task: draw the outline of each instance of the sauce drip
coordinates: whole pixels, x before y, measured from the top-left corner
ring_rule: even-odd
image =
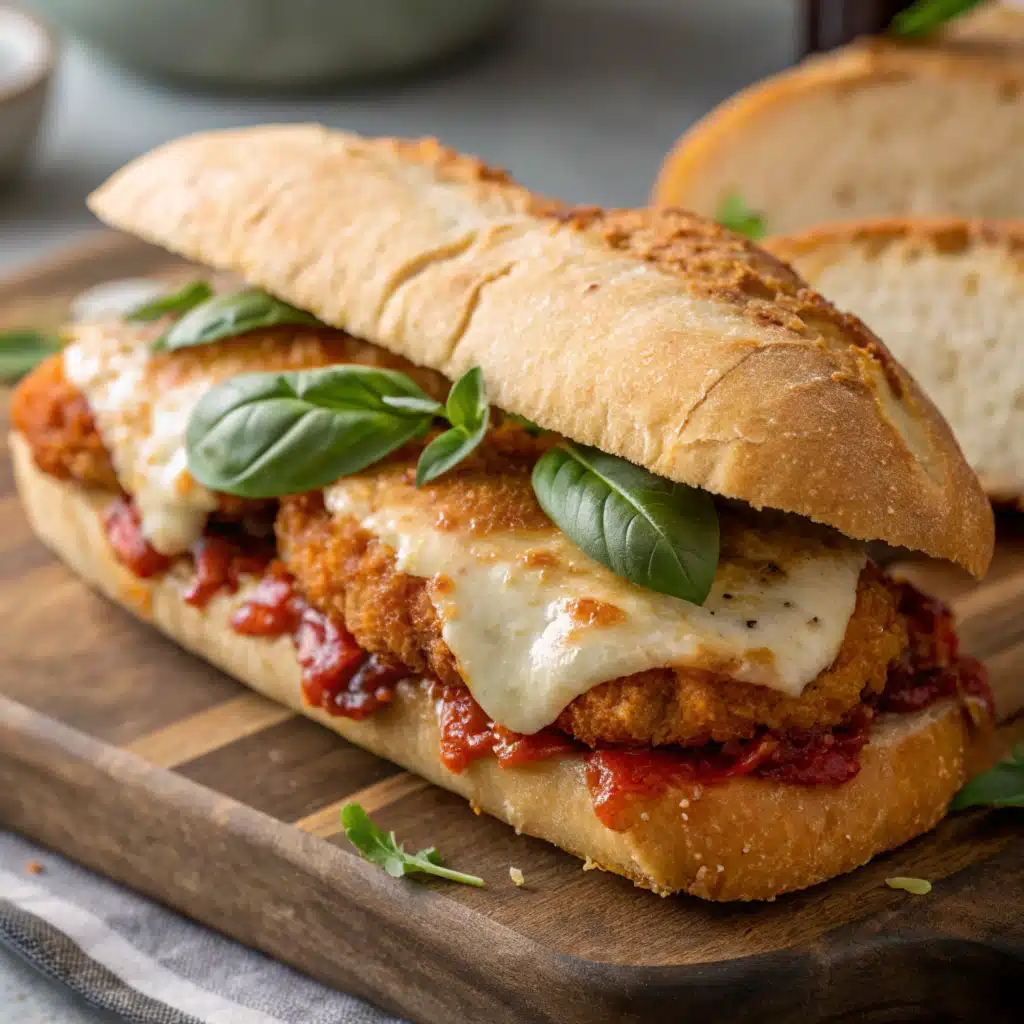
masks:
[[[360,720],[392,701],[397,684],[408,674],[401,666],[364,651],[341,623],[309,606],[295,590],[293,579],[280,563],[274,562],[261,580],[252,596],[235,611],[231,623],[233,630],[245,635],[271,637],[290,635],[295,643],[301,674],[304,699],[309,706],[319,708],[332,715]]]
[[[450,686],[432,683],[430,694],[439,704],[440,756],[443,764],[454,773],[460,774],[473,760],[493,753],[502,767],[512,767],[565,754],[580,752],[583,748],[568,736],[552,728],[544,729],[535,734],[523,735],[504,728],[489,718],[466,687]]]
[[[170,566],[173,560],[156,551],[143,536],[141,528],[141,517],[135,504],[129,498],[119,497],[108,506],[103,519],[104,530],[116,558],[138,577],[145,579],[163,574]]]

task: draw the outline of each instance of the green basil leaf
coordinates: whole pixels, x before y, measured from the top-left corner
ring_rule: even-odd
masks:
[[[135,308],[124,317],[127,321],[150,322],[172,313],[184,314],[213,297],[213,291],[208,282],[199,280],[188,283],[176,292],[169,293]]]
[[[251,498],[268,498],[317,489],[369,466],[429,429],[430,414],[390,406],[386,399],[407,397],[429,402],[428,396],[405,374],[364,366],[346,364],[308,371],[246,374],[222,382],[205,394],[192,412],[185,439],[189,470],[198,482],[214,490]]]
[[[167,331],[154,347],[160,350],[175,350],[210,343],[259,329],[282,325],[299,325],[324,326],[317,318],[258,289],[248,289],[237,293],[214,296],[191,309]]]
[[[0,383],[14,383],[30,372],[41,362],[49,356],[60,350],[60,340],[55,336],[32,329],[0,330]]]
[[[959,792],[951,803],[951,810],[960,810],[972,807],[1024,807],[1024,742],[1016,746],[1008,758],[996,764],[993,768],[968,782]]]
[[[890,34],[905,38],[913,38],[930,34],[947,22],[978,6],[981,0],[919,0],[895,16],[889,26]]]
[[[767,227],[761,214],[748,208],[739,193],[733,192],[725,196],[718,209],[716,216],[717,222],[722,226],[755,241],[761,240],[767,233]]]
[[[482,426],[486,427],[489,417],[489,406],[487,402],[483,381],[482,371],[478,366],[466,372],[451,388],[446,402],[445,413],[452,426],[462,428],[470,432],[476,431]]]
[[[710,493],[664,479],[626,461],[597,450],[569,443],[549,450],[536,463],[531,480],[541,508],[586,554],[634,584],[697,604],[706,601],[717,567],[719,552],[718,518]]]
[[[397,842],[394,832],[386,832],[379,828],[359,804],[351,803],[344,806],[340,812],[341,820],[346,836],[363,858],[383,868],[390,876],[398,878],[415,873],[426,873],[460,883],[479,887],[484,885],[484,879],[443,867],[440,856],[433,847],[422,850],[415,855],[406,853],[403,846]]]
[[[417,465],[416,486],[420,487],[447,472],[464,459],[482,442],[488,427],[490,414],[483,383],[482,370],[474,367],[461,377],[450,390],[445,407],[445,415],[453,427],[435,438],[423,451]]]

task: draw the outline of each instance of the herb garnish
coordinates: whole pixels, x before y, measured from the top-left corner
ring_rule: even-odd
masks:
[[[734,232],[745,236],[754,241],[758,241],[765,237],[767,229],[764,219],[760,213],[747,207],[741,196],[736,192],[730,192],[723,199],[716,214],[716,220],[722,226]]]
[[[346,363],[316,370],[246,374],[226,380],[205,393],[192,412],[186,435],[187,464],[194,479],[214,491],[258,499],[316,490],[374,464],[408,442],[424,436],[436,418],[446,418],[451,426],[422,450],[415,481],[420,487],[452,469],[476,449],[485,436],[490,416],[480,368],[470,369],[451,389],[445,406],[426,395],[411,378],[399,372]],[[532,473],[533,489],[543,510],[585,553],[632,583],[697,604],[705,602],[716,572],[719,552],[718,518],[709,493],[667,480],[615,456],[567,442],[542,454]]]
[[[417,488],[437,478],[455,466],[477,448],[485,436],[489,421],[490,412],[483,385],[482,371],[478,368],[473,368],[460,378],[451,389],[446,402],[444,413],[452,428],[441,434],[429,443],[422,453],[417,466],[416,483]]]
[[[372,465],[409,441],[427,433],[434,415],[426,409],[440,408],[405,374],[366,366],[343,364],[314,370],[244,374],[222,382],[204,394],[192,412],[185,437],[189,472],[210,489],[249,498],[269,498],[318,489]]]
[[[125,320],[139,322],[150,322],[172,313],[184,314],[213,296],[213,290],[207,282],[199,280],[188,283],[177,291],[163,295],[155,299],[138,306],[125,315]]]
[[[30,372],[41,362],[49,356],[60,350],[60,340],[56,336],[34,329],[0,330],[0,383],[14,383]]]
[[[947,22],[978,6],[981,0],[918,0],[894,17],[889,27],[889,34],[905,38],[914,38],[930,34]]]
[[[284,325],[323,326],[322,322],[313,315],[280,300],[259,289],[250,288],[239,292],[208,297],[195,304],[156,342],[154,347],[160,350],[173,350],[211,343],[225,338],[238,336],[258,329]]]
[[[1019,743],[1013,749],[1009,757],[998,763],[991,769],[968,782],[953,799],[950,810],[960,810],[972,807],[1024,807],[1024,743]]]
[[[385,832],[376,826],[364,809],[359,804],[351,803],[344,806],[341,811],[341,821],[347,837],[363,858],[381,867],[392,877],[398,878],[415,873],[426,873],[464,884],[479,887],[485,884],[482,878],[443,867],[440,856],[433,847],[422,850],[415,854],[406,853],[402,845],[397,842],[394,832]]]
[[[532,477],[534,491],[543,510],[583,551],[621,577],[641,586],[700,605],[707,599],[716,572],[719,552],[719,532],[717,515],[711,494],[655,475],[627,461],[597,450],[568,442],[547,451],[535,465]]]

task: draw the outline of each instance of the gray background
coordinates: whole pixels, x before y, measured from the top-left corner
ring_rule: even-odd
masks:
[[[790,63],[796,47],[797,0],[541,0],[524,5],[511,32],[486,52],[430,77],[336,96],[278,99],[191,94],[147,82],[108,66],[74,45],[64,49],[40,154],[25,178],[0,195],[0,268],[11,269],[96,226],[82,203],[86,194],[125,161],[167,139],[197,130],[259,122],[312,120],[369,134],[437,135],[447,143],[504,166],[537,191],[574,201],[616,205],[643,205],[661,159],[684,127],[738,88]],[[51,1021],[73,1024],[99,1021],[0,949],[0,1019],[6,1024]]]

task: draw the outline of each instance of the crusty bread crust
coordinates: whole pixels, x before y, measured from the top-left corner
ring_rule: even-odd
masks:
[[[863,39],[836,50],[810,57],[796,66],[759,81],[735,94],[694,124],[681,136],[661,166],[651,197],[654,204],[687,203],[693,186],[714,161],[720,146],[760,117],[798,98],[825,91],[838,97],[853,90],[874,88],[887,84],[916,78],[987,82],[1014,98],[1024,87],[1024,46],[1020,37],[1000,42],[992,36],[972,36],[962,31],[959,44],[955,33],[941,45],[906,44],[882,38]]]
[[[239,636],[226,623],[238,598],[218,597],[202,612],[181,600],[181,579],[139,580],[114,560],[102,530],[100,512],[110,497],[60,481],[37,470],[25,441],[14,435],[11,440],[18,486],[29,520],[40,538],[93,586],[185,647],[252,688],[326,725],[351,741],[467,798],[472,804],[525,832],[545,839],[590,862],[659,892],[683,891],[710,900],[759,900],[814,884],[851,869],[933,827],[966,777],[968,761],[980,747],[957,705],[948,701],[919,714],[881,719],[863,755],[860,775],[840,788],[805,788],[746,777],[711,787],[685,786],[649,806],[646,818],[624,833],[610,830],[597,821],[579,758],[553,759],[517,769],[501,769],[493,759],[479,759],[458,776],[441,765],[436,711],[420,685],[402,683],[395,704],[358,723],[303,706],[297,662],[290,639],[268,640]]]
[[[793,264],[808,280],[817,283],[830,266],[839,263],[857,249],[867,260],[874,261],[893,251],[903,253],[905,261],[917,263],[923,255],[941,258],[971,257],[981,260],[987,255],[1000,260],[997,269],[984,262],[978,262],[978,272],[998,273],[1007,283],[1008,294],[1002,301],[1009,305],[1024,286],[1024,220],[989,220],[952,217],[898,216],[826,222],[791,235],[768,238],[763,245],[784,262]],[[1003,473],[987,472],[984,465],[975,464],[985,491],[995,503],[1024,506],[1024,477]],[[1016,368],[1019,340],[1014,336],[1003,349],[1003,357],[1012,376]],[[978,430],[993,429],[979,422],[969,425]],[[989,318],[988,330],[994,330],[999,318]],[[950,416],[959,431],[964,426]],[[996,429],[1006,430],[1001,422]],[[1008,414],[1001,410],[996,416]]]
[[[763,507],[793,511],[863,540],[877,539],[954,561],[980,575],[992,557],[993,527],[990,508],[941,416],[880,343],[857,319],[839,313],[763,250],[692,214],[669,212],[574,210],[535,197],[497,171],[427,141],[366,140],[314,126],[277,126],[197,135],[169,144],[127,166],[91,197],[91,208],[105,221],[202,263],[235,272],[338,326],[453,378],[480,365],[492,402],[555,431],[638,463],[666,477]]]

